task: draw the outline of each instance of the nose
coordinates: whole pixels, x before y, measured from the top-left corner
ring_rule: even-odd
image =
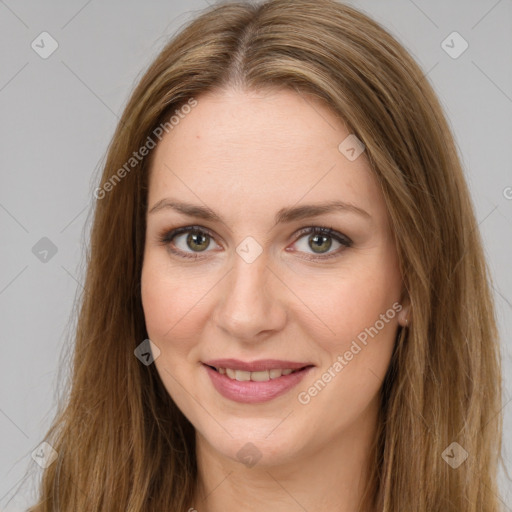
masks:
[[[213,316],[214,321],[218,327],[231,337],[244,342],[256,342],[282,329],[285,325],[287,316],[284,302],[285,287],[275,274],[276,270],[270,267],[264,251],[255,261],[248,263],[236,254],[233,267],[223,281],[223,286],[218,290],[219,294]]]

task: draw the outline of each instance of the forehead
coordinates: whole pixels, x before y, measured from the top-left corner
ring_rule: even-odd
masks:
[[[354,162],[347,159],[337,147],[350,133],[342,121],[322,103],[311,96],[287,90],[257,91],[228,90],[197,96],[197,105],[181,118],[179,123],[162,138],[155,151],[151,172],[148,201],[150,205],[169,195],[196,202],[200,200],[213,208],[234,208],[245,213],[251,205],[256,211],[273,210],[307,199],[307,202],[340,199],[358,204],[362,208],[374,211],[384,205],[364,152]]]

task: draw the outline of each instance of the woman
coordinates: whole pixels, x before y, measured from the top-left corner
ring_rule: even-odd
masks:
[[[414,60],[388,32],[354,8],[329,0],[274,0],[255,6],[235,2],[211,8],[192,22],[165,47],[134,90],[111,143],[97,197],[84,297],[81,305],[69,395],[45,439],[57,458],[44,469],[40,500],[31,511],[216,511],[223,510],[458,511],[498,511],[500,504],[495,476],[501,450],[500,362],[489,279],[472,205],[452,136],[436,96]]]

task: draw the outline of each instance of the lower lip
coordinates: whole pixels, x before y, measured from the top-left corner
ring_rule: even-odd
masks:
[[[244,403],[260,403],[269,401],[287,392],[297,385],[309,372],[313,367],[308,367],[302,370],[270,380],[261,382],[251,381],[239,381],[231,379],[224,374],[221,374],[207,365],[203,365],[205,368],[216,390],[224,397],[237,402]]]

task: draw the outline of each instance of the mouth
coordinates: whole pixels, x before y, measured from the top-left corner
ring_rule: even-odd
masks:
[[[314,368],[314,364],[272,360],[262,360],[249,363],[231,359],[225,359],[206,362],[202,364],[210,378],[214,388],[224,397],[235,402],[248,403],[259,403],[268,401],[286,393],[294,387]]]
[[[312,365],[307,365],[298,369],[286,368],[275,368],[256,371],[249,371],[225,367],[217,367],[210,365],[205,365],[218,373],[227,377],[227,378],[241,382],[249,381],[258,382],[264,382],[275,379],[295,373],[300,372],[308,368],[312,367]]]

